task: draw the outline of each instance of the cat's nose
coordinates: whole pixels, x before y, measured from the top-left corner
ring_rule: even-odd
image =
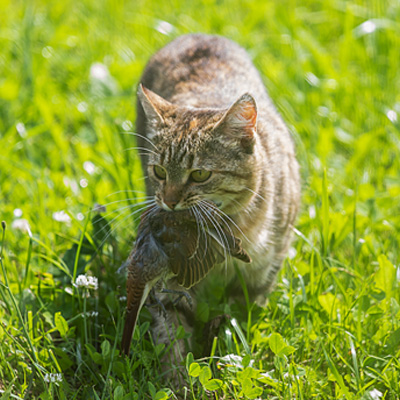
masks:
[[[178,201],[174,200],[168,200],[164,199],[164,203],[172,210],[175,208],[178,203]]]
[[[163,201],[168,210],[173,210],[179,206],[179,203],[182,198],[182,187],[180,184],[168,182],[165,187],[164,189],[164,193],[162,195]]]

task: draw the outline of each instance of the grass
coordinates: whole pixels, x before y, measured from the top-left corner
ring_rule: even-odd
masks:
[[[303,176],[303,204],[291,253],[265,308],[215,305],[225,293],[212,293],[196,310],[202,323],[221,310],[237,317],[236,323],[226,324],[213,345],[213,358],[200,360],[187,356],[187,384],[194,390],[186,398],[206,399],[208,389],[219,399],[400,399],[400,173],[400,82],[398,69],[400,49],[400,5],[397,1],[327,0],[238,1],[192,0],[116,2],[84,0],[77,2],[19,1],[3,0],[0,24],[0,218],[8,225],[1,233],[0,326],[0,399],[174,399],[174,392],[163,380],[158,361],[165,348],[152,342],[148,334],[150,315],[144,310],[134,336],[133,355],[129,360],[119,355],[118,346],[123,321],[125,277],[116,271],[128,254],[135,235],[142,183],[138,155],[126,150],[133,145],[132,131],[135,119],[135,86],[150,55],[179,34],[199,31],[226,35],[247,48],[261,72],[273,99],[294,135]],[[84,273],[98,277],[98,289],[72,285]],[[108,205],[105,213],[91,212],[96,203]]]

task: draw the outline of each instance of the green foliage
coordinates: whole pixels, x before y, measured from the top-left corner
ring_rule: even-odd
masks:
[[[235,318],[222,320],[222,329],[212,344],[212,357],[198,360],[190,353],[186,360],[187,399],[227,398],[238,399],[400,399],[400,290],[399,286],[400,210],[400,96],[399,64],[400,42],[400,4],[394,0],[350,1],[325,0],[239,1],[194,0],[169,2],[89,0],[52,2],[45,0],[20,1],[2,0],[0,27],[0,216],[8,225],[0,234],[0,397],[6,399],[174,399],[176,388],[164,381],[160,362],[166,346],[154,343],[149,332],[151,315],[144,309],[134,334],[131,358],[121,357],[119,347],[125,304],[125,275],[117,271],[128,256],[145,198],[139,157],[134,148],[135,89],[144,65],[153,52],[180,34],[198,31],[225,35],[248,48],[276,105],[293,133],[303,177],[303,207],[297,222],[293,247],[267,304],[263,309],[249,304],[227,304],[224,289],[211,287],[196,311],[200,332],[203,325],[222,314]],[[177,336],[187,339],[188,333],[180,326]],[[203,346],[200,333],[195,338],[197,349]]]

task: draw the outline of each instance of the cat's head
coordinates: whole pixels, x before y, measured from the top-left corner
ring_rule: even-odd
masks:
[[[146,117],[146,133],[148,153],[147,171],[158,205],[167,210],[181,210],[197,205],[201,208],[205,201],[214,203],[224,212],[234,214],[247,205],[254,193],[255,183],[259,177],[257,152],[255,148],[257,140],[257,110],[254,98],[248,94],[243,95],[227,109],[213,109],[186,107],[173,104],[140,85],[138,95]]]

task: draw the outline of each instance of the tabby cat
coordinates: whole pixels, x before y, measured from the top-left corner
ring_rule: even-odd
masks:
[[[271,102],[258,72],[244,49],[226,38],[199,34],[190,34],[178,38],[156,53],[145,68],[138,90],[137,117],[137,132],[138,146],[144,151],[141,155],[143,169],[146,177],[147,194],[152,197],[158,206],[171,212],[191,207],[200,227],[215,224],[208,208],[211,202],[218,208],[224,227],[219,230],[221,243],[228,239],[222,234],[227,228],[240,238],[252,261],[251,265],[235,261],[245,281],[252,301],[263,303],[272,286],[290,245],[292,227],[298,211],[300,198],[300,180],[293,142],[287,129]],[[232,285],[232,295],[241,295],[241,291],[232,261],[214,268],[204,280],[189,291],[195,305],[190,308],[184,300],[174,304],[170,295],[159,295],[166,309],[166,315],[154,312],[153,333],[156,341],[169,345],[179,324],[188,332],[192,332],[196,300],[208,301],[203,297],[207,287],[216,281]],[[179,365],[187,350],[184,341],[176,341],[171,350],[165,357],[166,366]],[[169,289],[182,290],[172,279],[167,285]]]

